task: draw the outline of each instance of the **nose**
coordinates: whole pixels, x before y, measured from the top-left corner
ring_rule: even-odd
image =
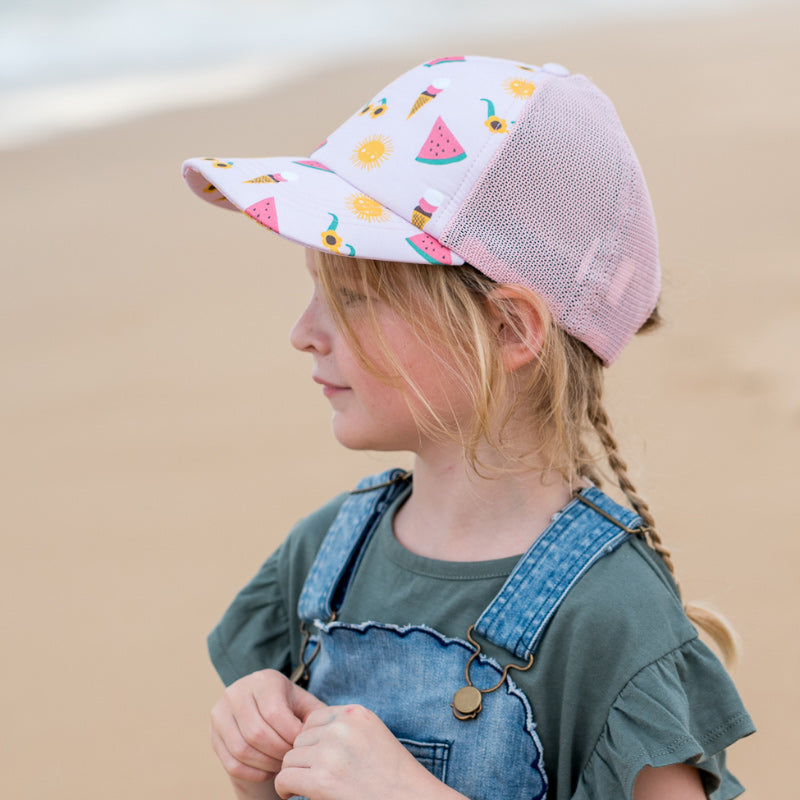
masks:
[[[329,315],[316,289],[309,303],[292,328],[290,334],[290,342],[295,349],[304,352],[315,352],[324,355],[330,351],[330,339],[326,319]]]

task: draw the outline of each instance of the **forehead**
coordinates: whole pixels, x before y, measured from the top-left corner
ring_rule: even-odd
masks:
[[[316,282],[323,273],[328,284],[347,284],[356,283],[361,284],[368,281],[369,269],[365,273],[361,268],[361,262],[357,258],[335,254],[331,255],[313,248],[304,248],[305,265],[312,278]]]
[[[316,273],[317,270],[315,258],[315,251],[311,248],[304,248],[304,259],[305,265],[308,270],[312,275]]]

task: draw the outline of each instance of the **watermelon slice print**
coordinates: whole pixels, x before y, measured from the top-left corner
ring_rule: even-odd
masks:
[[[310,168],[328,172],[332,172],[332,170],[328,168],[323,164],[318,161],[312,160],[297,160],[292,163]]]
[[[279,234],[279,229],[275,201],[274,197],[269,197],[249,206],[245,209],[245,213],[261,224]]]
[[[424,64],[425,67],[431,67],[439,64],[448,63],[463,62],[467,59],[463,56],[449,56],[435,59]]]
[[[421,256],[428,262],[434,264],[441,264],[452,265],[451,252],[434,238],[428,234],[423,232],[406,239],[407,243]]]
[[[441,117],[438,116],[425,143],[416,158],[418,162],[435,165],[442,165],[463,161],[467,156],[461,145],[452,133]]]

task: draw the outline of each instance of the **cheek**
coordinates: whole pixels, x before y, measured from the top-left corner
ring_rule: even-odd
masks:
[[[359,363],[357,378],[359,393],[362,403],[374,413],[381,415],[397,414],[399,410],[407,407],[406,397],[408,393],[396,385],[397,381],[391,383],[386,379],[379,377],[363,367]]]
[[[448,420],[455,412],[460,418],[465,411],[465,404],[472,406],[462,381],[452,368],[448,354],[436,354],[420,339],[406,322],[396,317],[388,315],[381,320],[384,347],[373,339],[362,338],[364,353],[372,367],[387,378],[381,379],[363,365],[355,354],[351,352],[351,357],[359,372],[363,386],[369,386],[370,405],[375,406],[379,403],[391,405],[394,410],[411,407],[416,411],[424,414],[428,406]]]

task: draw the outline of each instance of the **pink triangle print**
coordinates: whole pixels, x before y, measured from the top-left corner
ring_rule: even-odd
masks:
[[[459,162],[467,157],[463,148],[441,117],[437,117],[425,143],[416,158],[418,162],[435,165],[441,165]]]
[[[274,197],[268,197],[246,208],[245,213],[261,224],[279,234],[278,221]]]
[[[406,241],[416,253],[430,263],[452,265],[452,256],[451,251],[440,243],[433,237],[424,232],[406,239]]]

